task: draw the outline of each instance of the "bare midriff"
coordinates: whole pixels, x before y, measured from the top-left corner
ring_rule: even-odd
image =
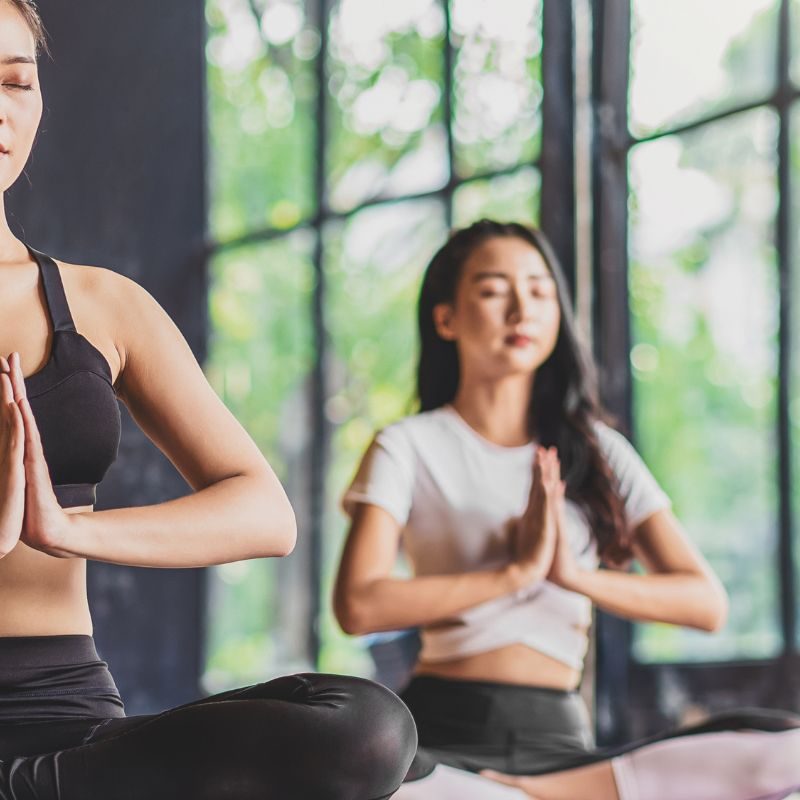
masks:
[[[86,590],[86,560],[81,558],[55,558],[20,543],[0,561],[0,637],[64,635],[77,634],[91,635],[93,631]],[[92,512],[92,506],[65,509],[66,513]]]
[[[484,681],[567,690],[575,690],[580,680],[580,672],[573,668],[524,644],[517,643],[505,646],[489,651],[446,661],[418,662],[414,671],[414,675],[428,675],[452,679]]]

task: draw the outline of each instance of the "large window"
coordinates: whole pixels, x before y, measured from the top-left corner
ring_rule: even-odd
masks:
[[[799,424],[795,315],[798,211],[796,180],[800,177],[796,127],[800,119],[796,42],[800,25],[798,0],[682,0],[667,4],[652,0],[594,0],[604,28],[595,45],[602,48],[596,103],[615,121],[601,133],[598,205],[625,209],[616,215],[599,212],[600,237],[613,253],[628,253],[626,276],[601,300],[599,337],[606,345],[605,362],[618,377],[627,371],[630,393],[618,392],[618,412],[629,420],[637,446],[674,502],[675,511],[720,576],[731,597],[730,619],[723,632],[710,636],[663,625],[635,626],[631,634],[631,684],[637,707],[648,704],[672,721],[691,718],[699,705],[726,705],[733,691],[755,703],[790,704],[792,663],[797,664],[796,589],[798,580],[797,541]],[[615,323],[609,315],[627,306],[630,336],[614,338],[603,332]],[[609,174],[601,169],[612,160],[628,167]],[[630,42],[628,62],[612,50]],[[621,87],[629,76],[627,103]]]
[[[772,657],[782,648],[774,575],[778,513],[777,391],[778,280],[773,234],[775,220],[777,116],[770,108],[748,111],[677,135],[636,146],[631,153],[632,229],[630,282],[633,331],[634,416],[637,442],[673,501],[677,513],[730,590],[730,620],[722,634],[711,637],[668,626],[639,627],[634,650],[640,659],[674,661]]]
[[[791,124],[778,88],[788,79],[789,59],[779,62],[779,0],[726,1],[723,16],[716,1],[668,4],[634,0],[630,106],[632,135],[642,138],[630,149],[631,213],[630,287],[633,330],[634,422],[639,446],[673,498],[677,512],[719,573],[731,596],[730,620],[723,634],[711,638],[662,627],[641,627],[635,641],[636,656],[643,660],[724,660],[774,657],[792,643],[783,641],[779,590],[775,578],[781,527],[780,442],[788,432],[778,425],[781,382],[790,378],[779,373],[781,320],[780,307],[781,265],[778,250],[778,214],[785,186],[780,185],[781,160],[789,158],[780,141],[781,126]],[[665,26],[687,39],[679,49]]]
[[[361,644],[340,634],[330,614],[330,585],[346,525],[337,501],[375,430],[412,409],[415,353],[415,304],[421,272],[452,224],[462,225],[486,215],[536,222],[539,204],[542,127],[542,8],[530,0],[421,0],[389,5],[366,0],[208,0],[208,78],[211,140],[212,334],[208,371],[218,391],[268,455],[287,488],[297,512],[301,536],[296,552],[286,560],[232,564],[211,571],[205,681],[214,689],[301,667],[368,673],[372,667]]]
[[[727,629],[711,637],[660,625],[610,628],[599,649],[598,725],[613,737],[613,721],[628,717],[629,690],[646,718],[631,734],[688,716],[696,704],[723,705],[733,692],[754,702],[786,704],[779,665],[797,664],[800,490],[800,359],[800,327],[792,312],[800,298],[796,269],[800,234],[800,0],[412,0],[398,5],[355,0],[207,0],[212,184],[212,322],[210,373],[217,388],[274,463],[298,511],[301,536],[296,553],[283,561],[231,565],[212,571],[206,680],[216,688],[303,666],[366,673],[372,668],[361,644],[341,635],[330,614],[330,583],[346,526],[337,501],[375,429],[411,410],[415,353],[414,305],[421,271],[450,228],[486,215],[540,221],[560,249],[581,242],[584,273],[590,248],[594,255],[595,340],[607,398],[673,501],[678,516],[720,575],[732,598]],[[582,125],[573,151],[573,74],[580,104],[591,72],[594,140]],[[779,687],[768,697],[759,687]]]

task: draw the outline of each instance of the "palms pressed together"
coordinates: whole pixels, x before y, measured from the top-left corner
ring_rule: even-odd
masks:
[[[53,490],[39,432],[27,397],[19,354],[13,352],[8,359],[0,357],[0,400],[2,407],[0,414],[0,557],[7,555],[21,542],[33,548],[54,556],[66,556],[60,545],[66,540],[70,517],[60,507]]]

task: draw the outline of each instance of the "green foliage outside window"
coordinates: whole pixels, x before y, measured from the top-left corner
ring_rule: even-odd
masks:
[[[402,200],[404,196],[435,193],[450,181],[444,111],[444,13],[439,0],[383,4],[368,0],[341,0],[331,4],[325,198],[315,195],[318,23],[303,0],[207,0],[212,235],[231,244],[212,259],[212,339],[207,371],[221,396],[269,457],[298,511],[301,537],[307,533],[309,438],[308,395],[313,356],[311,314],[314,249],[319,235],[326,283],[325,319],[329,336],[329,395],[324,409],[333,431],[325,513],[321,669],[368,674],[372,666],[360,643],[341,634],[330,612],[330,585],[346,525],[337,502],[375,430],[411,410],[415,353],[414,308],[421,270],[447,233],[444,196]],[[732,619],[726,632],[711,637],[662,626],[640,627],[634,655],[647,661],[769,656],[778,646],[775,584],[776,476],[775,422],[777,293],[773,231],[776,196],[774,114],[762,108],[679,137],[638,145],[631,154],[631,309],[634,335],[635,431],[642,454],[671,497],[690,534],[715,565],[732,596]],[[453,194],[453,222],[462,226],[483,215],[533,221],[539,216],[539,174],[532,164],[540,150],[540,4],[525,0],[451,0],[454,55],[452,139],[458,180],[509,167],[511,174],[463,183]],[[675,0],[670,13],[710,27],[719,69],[700,85],[686,71],[695,57],[698,75],[709,52],[677,46],[659,30],[660,0],[636,0],[631,99],[632,131],[641,135],[769,92],[774,78],[775,2],[730,0],[726,28],[712,12],[717,0]],[[290,559],[230,565],[211,571],[207,682],[216,689],[304,666],[305,643],[297,639],[308,575],[301,546]],[[800,137],[794,136],[795,219],[800,218]],[[795,476],[800,475],[800,405],[793,403]],[[235,239],[268,229],[270,240],[249,245]],[[315,222],[320,200],[336,213]],[[734,286],[740,290],[727,311],[721,299]],[[377,197],[393,201],[357,210]]]
[[[330,585],[346,525],[337,502],[375,430],[412,410],[415,351],[414,311],[420,273],[447,233],[445,205],[440,198],[388,203],[331,219],[313,232],[318,201],[342,215],[377,197],[396,198],[439,190],[450,180],[444,112],[444,12],[440,0],[419,0],[389,7],[366,0],[340,0],[332,4],[329,22],[325,198],[315,198],[316,58],[321,36],[309,4],[295,0],[209,0],[208,82],[211,171],[211,224],[215,240],[234,243],[213,258],[211,305],[213,332],[207,370],[221,396],[257,441],[281,477],[298,512],[301,539],[307,533],[308,385],[313,356],[311,333],[312,253],[320,234],[326,285],[325,319],[329,337],[327,417],[333,430],[325,519],[320,668],[366,674],[372,669],[360,642],[341,634],[330,612]],[[539,174],[531,164],[539,149],[540,9],[538,2],[455,0],[451,5],[455,54],[453,136],[457,167],[463,176],[520,165],[510,174],[461,186],[452,207],[458,225],[487,214],[532,221],[538,209]],[[236,684],[302,665],[304,647],[292,630],[303,626],[301,596],[310,578],[301,551],[282,561],[230,565],[211,571],[206,683],[215,687]],[[245,246],[235,239],[271,229],[269,242]],[[299,225],[304,229],[282,235],[279,231]],[[519,111],[508,114],[508,101]]]

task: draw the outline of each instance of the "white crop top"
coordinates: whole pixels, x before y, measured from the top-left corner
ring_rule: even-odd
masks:
[[[341,504],[350,516],[356,503],[374,504],[388,511],[402,527],[402,544],[416,576],[450,574],[499,568],[510,560],[509,523],[524,512],[529,493],[535,444],[507,448],[489,442],[468,425],[451,406],[407,417],[381,431],[375,438]],[[591,621],[591,602],[584,596],[543,581],[524,590],[477,605],[457,615],[448,626],[423,629],[420,659],[427,662],[447,660],[483,652],[521,642],[574,668],[581,669],[588,644],[587,630]],[[602,450],[617,479],[630,527],[635,527],[658,510],[669,507],[670,502],[630,443],[612,428],[598,422],[597,431]],[[569,539],[579,565],[594,570],[599,564],[596,547],[580,508],[568,501],[565,508]]]

